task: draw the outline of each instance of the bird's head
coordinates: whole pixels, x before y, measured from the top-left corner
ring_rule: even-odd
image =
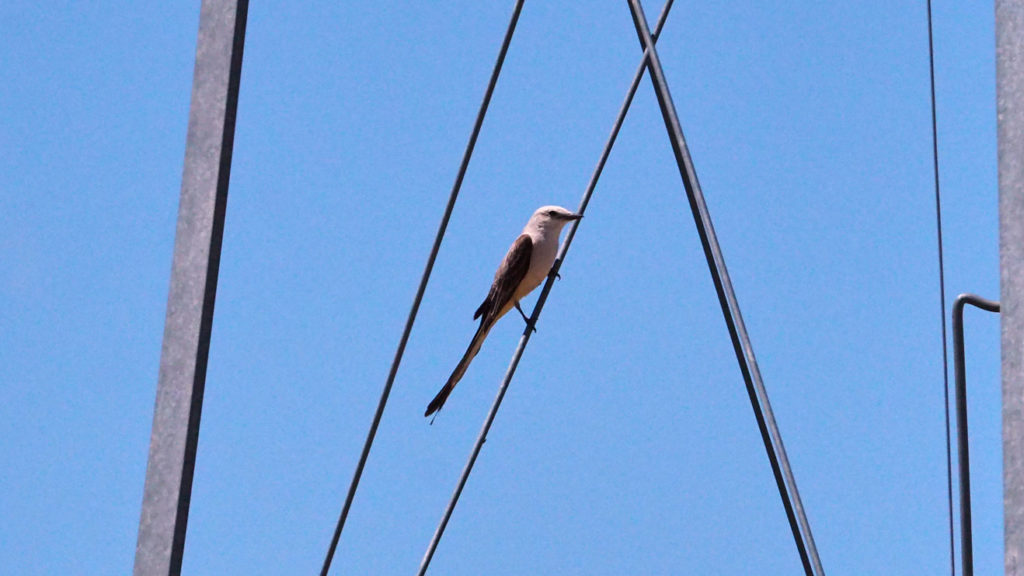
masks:
[[[579,220],[583,215],[572,212],[565,208],[557,206],[543,206],[535,211],[532,216],[529,224],[543,230],[552,230],[556,232],[560,231],[564,225],[571,221]]]

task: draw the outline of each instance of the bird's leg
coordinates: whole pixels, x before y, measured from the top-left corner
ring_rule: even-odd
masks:
[[[530,321],[521,308],[519,303],[517,302],[513,305],[521,315],[527,325],[531,328],[533,332],[537,331],[535,326],[530,326]]]

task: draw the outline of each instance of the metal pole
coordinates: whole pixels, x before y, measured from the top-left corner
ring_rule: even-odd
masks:
[[[247,0],[203,0],[201,7],[183,176],[154,414],[133,574],[137,576],[180,575],[191,493],[210,340],[226,206],[248,4]]]
[[[648,63],[651,77],[708,264],[752,406],[805,573],[809,576],[824,574],[783,444],[756,361],[750,340],[746,331],[725,263],[683,134],[661,65],[639,0],[628,0],[642,49],[649,52]]]
[[[475,442],[469,458],[461,474],[455,490],[429,543],[418,571],[418,576],[424,576],[427,571],[448,523],[484,443],[491,426],[538,319],[579,225],[578,221],[573,223],[564,240],[522,336],[513,355],[511,362],[504,376],[498,392]],[[580,203],[577,213],[583,214],[599,179],[643,75],[647,56],[646,52],[635,73],[632,83],[621,106],[614,125]],[[674,0],[667,0],[656,25],[655,38],[659,34],[666,20]]]
[[[996,74],[1001,283],[1000,296],[1003,311],[1001,317],[1004,518],[1005,570],[1007,575],[1024,576],[1024,0],[995,0],[996,31]]]
[[[968,438],[968,421],[963,314],[964,305],[969,304],[990,312],[999,312],[1000,304],[971,294],[961,294],[955,300],[952,310],[952,320],[954,356],[956,417],[957,425],[957,440],[960,507],[962,576],[973,576],[973,559],[970,481],[969,447]]]

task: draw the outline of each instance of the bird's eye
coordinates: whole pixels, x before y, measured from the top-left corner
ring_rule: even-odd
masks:
[[[546,213],[550,216],[554,216],[556,215],[556,211],[552,210],[550,210]]]

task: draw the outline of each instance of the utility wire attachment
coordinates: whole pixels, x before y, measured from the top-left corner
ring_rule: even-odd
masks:
[[[998,302],[991,301],[972,294],[961,294],[955,300],[952,310],[952,322],[954,349],[955,383],[957,434],[958,472],[960,491],[960,511],[962,576],[973,576],[972,518],[971,511],[970,476],[965,356],[963,317],[964,304],[970,304],[982,310],[996,313],[1000,312],[1000,306]]]
[[[498,410],[542,310],[581,221],[577,220],[569,229],[525,329],[521,337],[492,406],[489,411],[453,494],[426,551],[417,574],[424,576],[427,570],[486,438]],[[647,51],[639,65],[607,141],[580,203],[577,213],[584,213],[606,163],[644,73],[647,61]],[[656,25],[655,38],[660,34],[674,0],[667,0]]]
[[[798,490],[756,361],[754,353],[726,267],[725,263],[683,134],[654,43],[639,0],[628,0],[641,46],[645,51],[652,81],[702,245],[748,394],[800,557],[807,576],[823,576],[824,572],[819,559],[809,524],[803,509]]]
[[[511,41],[525,0],[517,0],[501,47],[482,101],[454,183],[416,294],[410,311],[372,422],[357,465],[322,568],[321,576],[327,576],[330,566],[353,500],[398,369],[441,244],[466,172],[506,55]]]

